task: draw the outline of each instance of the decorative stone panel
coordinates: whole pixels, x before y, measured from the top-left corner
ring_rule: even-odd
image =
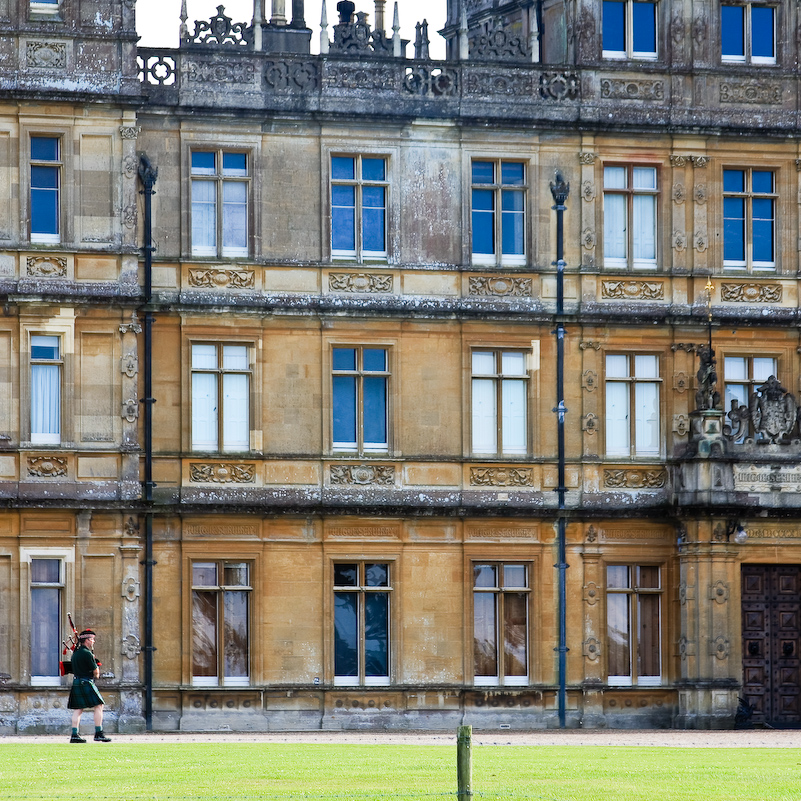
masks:
[[[608,488],[631,489],[649,489],[662,488],[666,485],[667,475],[665,470],[661,468],[653,469],[631,468],[604,469],[604,487]]]
[[[334,291],[353,293],[391,293],[393,289],[393,276],[383,273],[330,273],[329,278],[329,288]]]
[[[611,78],[601,79],[600,85],[602,98],[607,99],[630,100],[660,101],[664,99],[664,83],[660,80],[634,80]]]
[[[29,456],[27,459],[27,471],[29,476],[41,478],[55,478],[67,476],[67,459],[63,457],[45,456]]]
[[[254,64],[245,62],[206,60],[193,59],[186,62],[185,71],[185,77],[188,83],[209,84],[229,84],[239,86],[246,86],[254,84],[255,71]]]
[[[359,465],[330,465],[330,478],[331,484],[393,486],[395,482],[395,467],[391,465],[378,465],[363,464]]]
[[[470,467],[470,485],[475,486],[510,486],[533,487],[533,470],[529,468],[495,467]]]
[[[530,297],[532,293],[532,280],[528,278],[521,278],[505,276],[470,276],[469,281],[469,296],[517,297]]]
[[[236,269],[196,268],[190,268],[188,275],[189,285],[194,288],[215,289],[253,289],[255,285],[255,274],[254,270]]]
[[[33,277],[53,278],[58,277],[63,277],[67,275],[67,259],[64,257],[48,256],[29,256],[26,261],[27,275]]]
[[[405,92],[420,96],[443,97],[454,96],[458,95],[458,72],[452,69],[421,67],[407,68],[402,85]]]
[[[594,582],[588,582],[584,588],[584,601],[589,605],[594,605],[601,599],[601,591],[598,585]]]
[[[266,61],[264,67],[263,76],[264,84],[275,92],[304,91],[316,91],[320,84],[318,65],[313,62],[287,61]]]
[[[780,83],[768,81],[747,80],[745,81],[729,81],[721,82],[719,89],[720,103],[739,103],[769,105],[782,105],[782,88]]]
[[[761,303],[777,303],[782,301],[782,285],[777,283],[722,283],[721,288],[721,300],[728,302]]]
[[[652,281],[620,280],[610,281],[602,281],[602,298],[628,300],[664,300],[664,282]]]
[[[729,598],[730,591],[727,583],[722,580],[718,580],[715,584],[711,585],[709,589],[709,599],[714,601],[719,604],[724,604]]]
[[[235,483],[240,484],[251,483],[255,482],[255,464],[249,463],[189,463],[189,474],[190,482],[197,483]]]
[[[26,62],[28,67],[34,69],[57,69],[64,70],[67,66],[67,46],[65,42],[42,41],[26,41]]]
[[[587,660],[593,662],[599,659],[601,652],[601,646],[599,642],[596,638],[590,638],[583,643],[583,654]]]
[[[361,66],[354,68],[352,64],[347,66],[338,66],[327,63],[324,66],[324,76],[323,81],[326,86],[332,88],[375,90],[398,90],[399,74],[393,67],[369,66]]]

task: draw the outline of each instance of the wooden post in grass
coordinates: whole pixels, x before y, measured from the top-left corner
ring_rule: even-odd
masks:
[[[458,727],[457,742],[457,799],[473,798],[472,785],[472,726],[466,725]]]

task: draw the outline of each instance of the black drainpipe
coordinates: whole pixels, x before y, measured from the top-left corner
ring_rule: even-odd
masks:
[[[558,602],[559,637],[558,654],[558,711],[560,728],[566,728],[566,656],[568,649],[566,643],[566,571],[569,566],[566,562],[565,473],[565,444],[564,425],[566,410],[564,399],[564,341],[565,331],[563,322],[564,308],[564,272],[565,268],[564,249],[563,215],[566,208],[565,204],[569,193],[569,185],[558,170],[550,187],[555,204],[552,209],[556,211],[557,301],[555,330],[557,351],[556,387],[557,405],[553,410],[557,415],[558,427],[558,481],[555,490],[558,495],[557,539],[558,551]]]
[[[152,256],[154,249],[152,242],[152,198],[157,177],[157,171],[144,153],[139,153],[139,175],[143,188],[140,193],[144,196],[144,356],[143,361],[144,383],[144,396],[142,400],[144,416],[144,470],[143,493],[145,504],[145,557],[143,563],[145,571],[144,684],[144,714],[147,731],[152,731],[153,696],[153,604],[153,568],[156,563],[153,559],[153,515],[152,508],[154,484],[152,478],[152,407],[155,400],[152,396],[152,339],[153,313],[150,306],[152,297]]]

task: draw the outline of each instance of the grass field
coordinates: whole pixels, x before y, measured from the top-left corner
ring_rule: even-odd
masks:
[[[336,799],[372,800],[456,798],[456,746],[370,745],[337,745],[212,743],[75,745],[21,743],[0,744],[0,799],[44,799],[48,801],[77,798],[99,801],[250,799]],[[701,749],[634,747],[473,746],[473,790],[475,799],[546,799],[550,801],[742,801],[801,801],[801,749]]]

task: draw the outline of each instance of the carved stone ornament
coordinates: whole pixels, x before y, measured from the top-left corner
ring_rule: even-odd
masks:
[[[604,487],[609,488],[632,489],[649,489],[665,487],[667,476],[666,470],[660,468],[650,469],[620,468],[622,469],[604,469]]]
[[[793,395],[788,392],[774,376],[770,376],[766,382],[757,388],[751,397],[749,411],[755,434],[761,440],[767,440],[775,442],[789,435],[794,429],[798,412],[798,405]]]
[[[782,299],[782,285],[777,283],[722,283],[721,288],[721,300],[728,302],[761,303],[779,303]]]
[[[62,457],[47,457],[43,456],[39,457],[29,456],[27,460],[27,471],[29,476],[43,478],[53,478],[62,477],[67,475],[67,459]]]
[[[265,85],[276,92],[289,91],[312,91],[318,89],[320,81],[318,65],[314,62],[288,61],[267,61],[264,66],[263,79]]]
[[[393,276],[382,273],[330,273],[329,278],[329,288],[333,291],[352,293],[391,293],[393,289]]]
[[[687,602],[688,598],[688,588],[686,582],[680,582],[678,588],[678,597],[680,605],[684,606]]]
[[[594,164],[597,154],[593,152],[587,151],[582,151],[578,153],[579,163],[585,165],[590,165]]]
[[[699,46],[704,42],[707,36],[707,23],[705,17],[699,16],[694,19],[692,27],[692,38]]]
[[[631,100],[660,101],[664,99],[664,82],[660,80],[635,80],[606,78],[601,80],[600,84],[601,92],[601,97],[606,99]]]
[[[601,343],[597,341],[586,340],[579,342],[579,348],[583,351],[588,349],[592,349],[596,351],[599,351],[601,347]]]
[[[586,537],[586,542],[592,543],[596,542],[598,538],[598,530],[593,526],[595,525],[590,525],[587,530]],[[594,599],[593,601],[588,601],[588,603],[594,603]],[[593,598],[597,599],[594,595]]]
[[[26,63],[29,68],[40,69],[65,69],[67,66],[67,46],[65,42],[42,41],[28,41],[26,44]]]
[[[483,69],[472,66],[464,71],[464,83],[465,93],[469,95],[498,96],[506,96],[526,98],[531,98],[537,93],[538,87],[536,76],[529,71],[510,67],[491,69]],[[412,68],[408,68],[404,82],[411,81],[410,75],[417,71]]]
[[[252,35],[252,30],[244,22],[232,23],[232,19],[224,14],[224,5],[218,5],[217,10],[217,15],[212,17],[207,21],[195,21],[194,32],[188,41],[194,44],[212,45],[238,47],[246,47]]]
[[[124,524],[124,531],[127,536],[138,536],[140,528],[138,521],[132,516],[127,518]]]
[[[596,391],[598,384],[598,376],[596,372],[592,370],[585,370],[582,376],[582,386],[586,391],[591,392]]]
[[[129,378],[134,378],[138,372],[138,358],[136,352],[130,352],[124,356],[121,361],[121,373],[125,375]]]
[[[529,468],[491,467],[470,467],[470,485],[475,486],[514,486],[529,487],[533,486],[533,470]]]
[[[362,56],[367,55],[378,55],[391,56],[393,51],[392,40],[387,38],[383,32],[378,30],[372,30],[367,20],[368,15],[364,12],[357,12],[354,21],[352,16],[341,18],[340,22],[334,26],[334,40],[330,45],[331,52]],[[421,35],[419,27],[417,35]]]
[[[692,160],[696,168],[705,168],[709,163],[711,159],[707,156],[693,156]]]
[[[122,645],[121,652],[127,659],[134,660],[141,652],[140,640],[135,634],[127,634],[122,640]]]
[[[191,83],[208,84],[231,84],[239,86],[253,86],[256,82],[256,73],[255,66],[251,63],[242,63],[195,58],[184,62],[183,69],[187,81]]]
[[[601,646],[599,642],[596,638],[591,638],[583,642],[583,654],[588,661],[594,662],[598,660],[601,654]]]
[[[401,87],[406,93],[426,97],[441,97],[456,96],[458,92],[458,71],[451,69],[435,68],[421,66],[406,69]],[[508,92],[512,95],[516,92]]]
[[[685,30],[684,21],[681,10],[676,10],[670,24],[670,35],[671,39],[675,45],[679,45],[683,39],[685,34]]]
[[[701,231],[696,232],[694,240],[694,247],[696,251],[701,252],[705,252],[708,246],[708,241],[706,231],[701,230]]]
[[[138,136],[141,131],[141,127],[131,126],[122,126],[119,128],[121,136],[123,140],[136,140]]]
[[[192,483],[217,483],[221,484],[232,483],[244,484],[255,482],[255,464],[241,463],[189,463],[189,478]]]
[[[748,80],[746,81],[728,81],[720,83],[719,92],[720,103],[737,103],[767,105],[782,105],[782,89],[781,84],[774,82],[761,82],[757,80]]]
[[[393,90],[397,91],[399,82],[399,73],[391,67],[361,65],[357,68],[340,66],[326,63],[324,67],[324,85],[334,88],[340,87],[350,89],[379,90]]]
[[[586,180],[582,182],[581,194],[584,201],[589,202],[593,200],[596,196],[596,192],[595,187],[593,182],[589,180]]]
[[[29,256],[26,261],[27,275],[33,277],[39,277],[50,278],[63,277],[67,275],[67,259],[64,257],[46,256]]]
[[[801,159],[796,159],[795,162],[796,170],[800,172],[801,172]],[[799,32],[801,32],[801,28],[799,28]]]
[[[122,402],[122,417],[130,423],[132,423],[136,421],[139,415],[139,402],[134,398],[130,398]]]
[[[479,30],[469,36],[469,51],[471,58],[499,60],[510,60],[525,61],[529,60],[529,52],[526,38],[520,35],[515,29],[498,26]]]
[[[135,601],[136,599],[140,597],[140,582],[133,576],[128,576],[123,580],[121,593],[122,597],[131,602]]]
[[[602,281],[601,294],[602,298],[626,300],[664,300],[664,282],[650,281],[622,280],[620,281]]]
[[[726,527],[722,523],[718,522],[715,526],[712,533],[712,540],[715,542],[726,542],[727,536]]]
[[[671,345],[671,351],[675,352],[678,351],[684,351],[688,353],[696,353],[698,346],[694,343],[685,343],[679,342]]]
[[[580,91],[580,83],[579,76],[573,73],[557,72],[543,72],[540,76],[540,94],[543,99],[561,101],[566,99],[571,100],[579,99]]]
[[[470,276],[469,281],[469,296],[514,297],[530,297],[532,293],[532,279],[506,276]]]
[[[393,486],[395,482],[395,467],[391,465],[378,465],[363,464],[359,465],[330,465],[330,478],[331,484]]]
[[[714,350],[707,344],[700,346],[697,350],[699,358],[699,368],[696,374],[696,410],[712,410],[718,408],[720,401],[720,394],[717,388],[717,364]]]
[[[214,289],[253,289],[255,285],[255,271],[243,269],[190,268],[188,275],[189,285],[195,288]]]
[[[136,334],[143,332],[136,313],[135,311],[131,313],[131,322],[127,324],[123,323],[119,327],[120,334],[124,334],[130,332]]]
[[[687,240],[686,235],[682,232],[674,230],[672,236],[671,244],[673,248],[678,252],[682,252],[686,249]]]
[[[137,224],[138,214],[137,208],[135,204],[128,204],[123,208],[122,213],[123,223],[125,227],[131,229],[135,228]]]
[[[710,644],[710,653],[715,656],[719,660],[724,660],[728,658],[730,650],[729,640],[720,634]]]
[[[139,162],[136,156],[132,154],[129,154],[124,157],[122,164],[123,170],[123,175],[127,178],[132,178],[136,176]]]
[[[724,604],[729,599],[730,591],[729,584],[722,580],[718,580],[709,587],[709,599],[714,601],[719,604]]]
[[[684,393],[689,387],[689,377],[685,371],[677,371],[674,375],[673,387],[676,392],[680,394]]]
[[[692,156],[686,155],[671,154],[669,158],[671,166],[678,168],[682,168],[686,166],[692,162]]]
[[[707,189],[705,184],[696,184],[694,187],[694,201],[700,205],[704,205],[707,200]]]
[[[679,638],[677,645],[678,654],[681,660],[685,662],[688,657],[695,655],[696,649],[694,641],[688,639],[685,634]]]
[[[590,435],[595,434],[599,428],[598,416],[591,412],[590,412],[582,417],[582,430]]]
[[[673,185],[672,195],[673,199],[676,204],[684,204],[686,197],[686,191],[684,185],[681,183],[677,183]]]
[[[596,242],[596,238],[595,233],[592,229],[587,228],[582,232],[581,241],[584,248],[589,250],[595,247]]]

